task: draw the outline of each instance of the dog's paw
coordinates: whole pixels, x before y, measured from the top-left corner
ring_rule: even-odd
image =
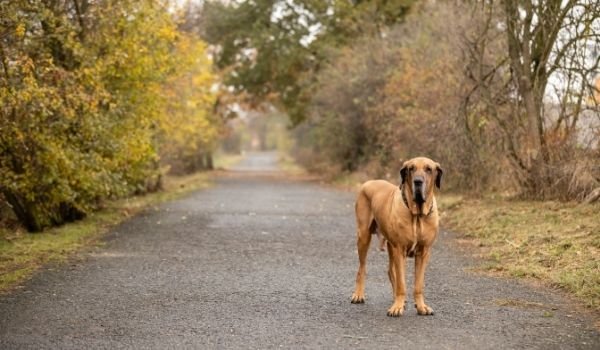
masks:
[[[351,303],[354,304],[361,304],[365,302],[365,298],[364,295],[359,295],[355,293],[354,292],[351,299]]]
[[[418,315],[434,315],[434,311],[429,306],[425,305],[424,305],[421,307],[415,305]]]
[[[387,316],[394,317],[398,317],[403,315],[404,311],[404,305],[403,303],[399,305],[395,303],[389,308],[387,312]]]

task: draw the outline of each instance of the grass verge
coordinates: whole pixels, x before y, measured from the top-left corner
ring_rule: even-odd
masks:
[[[531,278],[562,287],[584,301],[585,305],[600,312],[600,203],[587,205],[575,203],[516,201],[497,198],[475,199],[454,195],[441,195],[439,201],[443,226],[460,233],[481,249],[481,255],[485,260],[481,269],[507,276]]]
[[[278,159],[278,165],[282,171],[293,176],[295,175],[299,176],[308,174],[306,170],[295,162],[294,158],[288,154],[284,152],[279,152]]]
[[[243,159],[243,155],[239,154],[232,154],[219,151],[215,153],[213,158],[214,164],[214,169],[226,169],[237,164]]]
[[[174,199],[194,190],[208,187],[210,174],[206,173],[201,173],[192,175],[178,177],[166,176],[164,183],[164,190],[150,194],[108,202],[105,208],[89,215],[83,220],[46,230],[41,233],[30,234],[21,229],[11,230],[4,228],[0,228],[0,292],[13,288],[28,279],[36,271],[45,264],[64,261],[75,252],[85,247],[99,243],[99,239],[113,226],[121,222],[145,208],[165,201]]]

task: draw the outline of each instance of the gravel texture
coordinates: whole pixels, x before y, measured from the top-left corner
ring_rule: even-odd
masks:
[[[426,300],[435,311],[435,316],[418,316],[412,304],[412,259],[408,267],[408,307],[403,317],[387,318],[386,311],[393,301],[387,275],[387,255],[376,250],[375,236],[369,254],[365,305],[350,304],[357,265],[353,209],[354,195],[310,182],[295,181],[273,173],[263,172],[258,175],[248,170],[274,170],[275,154],[249,154],[236,170],[220,177],[214,187],[147,211],[113,229],[106,239],[106,245],[86,253],[77,261],[44,269],[21,289],[0,298],[0,349],[192,348],[199,349],[331,348],[344,349],[600,349],[600,333],[592,327],[592,320],[556,291],[530,286],[513,280],[493,278],[467,272],[476,263],[458,248],[452,233],[440,232],[426,276]]]

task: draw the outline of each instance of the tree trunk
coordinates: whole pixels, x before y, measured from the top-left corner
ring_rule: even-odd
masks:
[[[530,166],[537,162],[541,155],[542,136],[540,133],[541,125],[539,125],[541,108],[536,102],[535,93],[532,88],[529,87],[530,84],[523,84],[526,86],[522,89],[521,94],[523,97],[525,105],[525,110],[527,122],[527,153]]]
[[[214,170],[214,167],[212,153],[208,152],[205,155],[205,161],[206,169],[209,170]]]
[[[27,205],[20,200],[19,196],[7,190],[3,191],[4,196],[11,207],[17,218],[26,228],[30,232],[38,232],[42,230],[42,225],[37,217],[31,207]]]

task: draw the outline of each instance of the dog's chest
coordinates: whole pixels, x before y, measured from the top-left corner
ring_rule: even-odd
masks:
[[[436,218],[431,217],[415,218],[409,215],[405,217],[400,217],[395,220],[390,220],[384,223],[378,223],[379,228],[386,239],[392,243],[399,244],[404,246],[411,245],[416,241],[420,244],[431,244],[435,238],[438,229]]]

